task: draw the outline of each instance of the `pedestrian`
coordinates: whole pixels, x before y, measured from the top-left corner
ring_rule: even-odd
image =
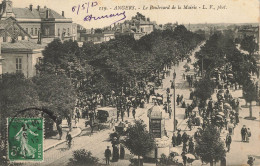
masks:
[[[107,149],[105,151],[106,165],[110,165],[109,161],[110,162],[111,153],[111,149],[110,151],[109,146],[107,146]]]
[[[226,141],[225,141],[227,149],[227,153],[228,152],[230,151],[230,147],[232,140],[232,138],[230,134],[228,133],[226,137]]]
[[[233,135],[234,133],[234,127],[233,123],[229,122],[228,125],[228,130],[230,135]]]
[[[124,145],[120,145],[120,159],[124,159],[125,154],[125,150],[123,146]]]
[[[116,144],[115,146],[114,144],[113,149],[113,154],[112,161],[117,162],[119,158],[119,150]]]
[[[182,142],[182,138],[180,132],[180,130],[178,130],[177,137],[177,146],[181,144]]]
[[[132,115],[135,120],[136,109],[135,111],[136,108],[134,107],[132,111]]]
[[[80,113],[78,107],[76,110],[76,115],[79,123]]]
[[[186,153],[187,151],[187,144],[183,142],[183,146],[182,151]]]
[[[171,119],[171,117],[172,109],[170,105],[169,107],[169,111],[168,109],[169,115],[169,119]]]
[[[189,139],[189,137],[185,131],[182,136],[182,141],[185,145],[188,141]]]
[[[120,112],[120,110],[117,110],[117,122],[119,120]]]
[[[194,153],[194,143],[192,137],[191,137],[189,141],[189,145],[188,143],[189,148],[188,152],[192,154]]]
[[[180,102],[180,97],[178,93],[176,101],[177,103],[178,106]]]
[[[223,157],[220,162],[220,166],[226,166],[226,159],[227,158]]]
[[[246,138],[246,142],[249,142],[249,137],[251,137],[251,133],[250,128],[247,128]]]
[[[247,129],[245,125],[244,124],[241,130],[242,143],[243,142],[247,141],[246,140],[245,138],[247,133]]]
[[[185,80],[185,73],[183,73],[183,80]]]
[[[172,144],[174,148],[177,144],[177,138],[174,132],[172,138]]]
[[[69,132],[68,130],[66,137],[66,140],[68,145],[68,149],[72,148],[71,147],[72,137],[70,133]]]
[[[122,110],[121,111],[121,117],[122,121],[124,121],[123,117],[124,119],[124,115],[125,113],[124,112],[126,111]]]
[[[187,157],[185,152],[182,152],[181,156],[182,156],[184,166],[186,166],[187,161]]]
[[[249,157],[248,158],[247,164],[250,166],[253,166],[254,165],[254,161],[256,159],[251,156]]]

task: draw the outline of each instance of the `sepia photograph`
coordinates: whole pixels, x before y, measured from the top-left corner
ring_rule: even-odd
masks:
[[[260,63],[259,46],[260,0],[254,0],[51,0],[0,0],[0,166],[145,166],[260,166],[260,92],[259,81]]]

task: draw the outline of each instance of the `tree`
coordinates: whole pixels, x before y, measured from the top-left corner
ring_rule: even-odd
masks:
[[[197,145],[196,143],[195,151],[196,153],[200,158],[203,162],[210,163],[211,166],[213,166],[213,162],[217,162],[227,155],[226,154],[224,143],[220,138],[220,134],[216,127],[210,125],[205,128],[205,129],[202,133],[200,139],[196,139]]]
[[[255,119],[255,117],[252,117],[252,101],[256,101],[257,99],[257,91],[256,86],[253,82],[252,80],[248,79],[248,80],[244,82],[243,89],[243,96],[248,104],[249,103],[250,103],[249,110],[249,119]]]
[[[134,125],[129,127],[126,132],[127,132],[127,137],[125,141],[124,142],[125,146],[130,150],[130,152],[138,156],[139,164],[140,166],[140,156],[144,156],[143,157],[148,153],[155,148],[155,141],[153,137],[146,129],[146,125],[141,120],[139,121],[135,121],[135,123]]]
[[[249,54],[250,55],[251,55],[256,51],[258,50],[258,45],[254,40],[254,36],[246,36],[242,39],[241,44],[241,49],[242,49],[248,52]]]
[[[47,74],[45,73],[46,74],[42,74],[39,76],[35,76],[33,79],[34,84],[35,82],[37,92],[39,97],[39,101],[41,102],[41,106],[46,108],[52,111],[56,116],[60,116],[67,119],[69,121],[71,117],[74,109],[76,98],[75,90],[69,79],[64,75]],[[48,125],[50,129],[48,132],[51,132],[52,130],[51,126]],[[50,121],[46,121],[47,124]]]
[[[7,158],[2,158],[2,156],[6,156],[7,152],[6,151],[7,147],[6,143],[7,137],[7,129],[6,131],[7,118],[11,118],[13,117],[20,111],[27,108],[40,106],[39,105],[39,100],[37,93],[35,89],[35,86],[31,80],[25,78],[23,74],[18,73],[16,74],[3,74],[2,76],[2,80],[0,80],[0,130],[1,128],[0,135],[0,154],[1,158],[0,161],[0,165],[10,165],[8,164],[7,163]],[[33,111],[26,112],[19,115],[17,116],[22,117],[28,117],[39,116],[38,112],[36,112],[32,110]]]
[[[98,163],[99,159],[95,157],[93,157],[91,152],[84,149],[81,149],[73,151],[73,158],[71,158],[69,159],[69,163],[66,165],[71,166],[99,166],[100,164]]]
[[[208,79],[209,78],[203,78],[203,79],[196,83],[195,84],[195,89],[194,94],[195,96],[203,101],[205,101],[210,98],[214,91],[214,83],[213,81]]]

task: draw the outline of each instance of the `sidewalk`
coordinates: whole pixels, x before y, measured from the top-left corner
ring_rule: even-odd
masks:
[[[43,149],[44,147],[44,152],[50,150],[50,149],[55,147],[61,144],[66,142],[66,134],[68,130],[69,132],[69,128],[63,127],[62,130],[62,136],[61,140],[58,140],[59,135],[54,136],[50,138],[44,139],[44,144]],[[72,127],[73,127],[71,132],[70,132],[73,138],[79,136],[81,134],[82,130],[83,129],[85,125],[84,122],[85,122],[84,119],[80,119],[79,122],[79,124],[78,122],[76,127],[74,119],[72,122]],[[64,120],[62,122],[62,126],[65,126],[63,125],[67,123],[67,122],[68,121]]]

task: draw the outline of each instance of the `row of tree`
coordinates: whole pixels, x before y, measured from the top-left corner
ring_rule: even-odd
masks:
[[[200,51],[195,54],[195,56],[198,60],[194,65],[199,67],[201,71],[203,70],[205,76],[197,85],[195,91],[195,95],[199,98],[204,101],[208,99],[212,94],[215,86],[211,86],[221,81],[218,78],[222,77],[226,84],[236,84],[243,86],[244,97],[246,101],[250,103],[257,100],[257,88],[255,84],[252,79],[252,75],[257,74],[258,76],[259,72],[256,61],[257,61],[257,55],[254,54],[258,49],[253,37],[247,36],[242,40],[240,48],[235,44],[234,39],[231,35],[226,35],[219,32],[211,36],[207,41]],[[249,53],[248,54],[242,53],[241,48]],[[250,112],[250,116],[252,115]]]
[[[194,48],[197,44],[203,40],[202,37],[189,31],[183,26],[177,26],[174,31],[170,30],[162,31],[156,30],[150,34],[143,37],[137,41],[132,36],[121,36],[108,42],[99,44],[88,43],[84,43],[81,49],[76,42],[70,41],[61,42],[58,38],[48,45],[43,53],[43,62],[37,66],[38,70],[42,73],[47,73],[64,74],[71,79],[73,84],[77,91],[78,98],[81,99],[94,94],[110,95],[113,90],[116,95],[125,94],[135,95],[134,91],[138,82],[154,81],[153,79],[163,70],[164,66],[176,62],[182,58]]]

